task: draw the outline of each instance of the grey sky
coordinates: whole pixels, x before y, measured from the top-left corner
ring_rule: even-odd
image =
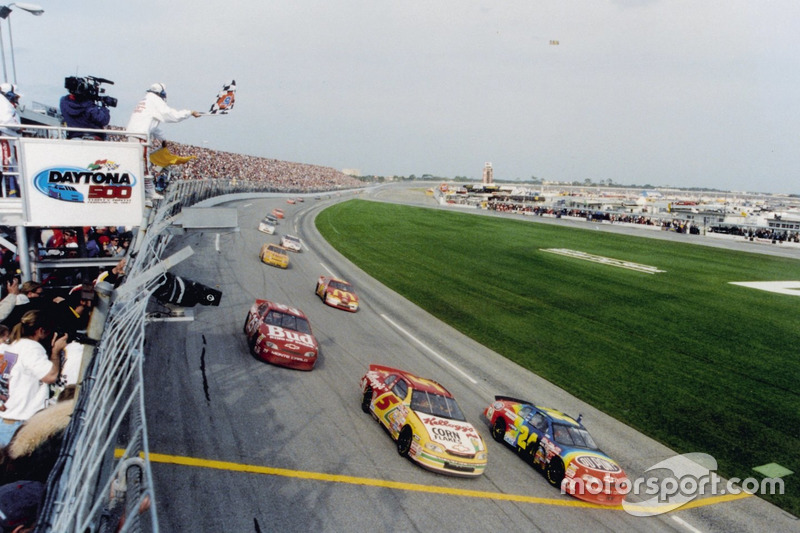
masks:
[[[211,2],[203,0],[157,1],[39,0],[46,13],[38,18],[13,7],[11,17],[18,82],[24,101],[57,105],[67,75],[95,75],[116,81],[107,92],[120,100],[111,122],[123,126],[146,88],[155,81],[166,82],[171,106],[205,111],[224,82],[237,80],[237,104],[230,116],[198,118],[162,128],[170,139],[209,148],[334,167],[360,169],[364,174],[462,176],[479,179],[484,162],[492,161],[497,181],[535,177],[563,181],[591,179],[662,186],[701,186],[735,190],[799,193],[800,83],[800,3],[790,2],[645,0],[583,1],[322,0]],[[8,24],[2,24],[9,75]]]

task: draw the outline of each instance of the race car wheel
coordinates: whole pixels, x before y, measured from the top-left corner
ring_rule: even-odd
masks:
[[[315,294],[319,295],[319,291],[320,285],[318,282],[315,287]]]
[[[249,320],[249,314],[245,319],[243,327],[243,331],[246,335],[247,333],[247,327]]]
[[[504,437],[506,430],[506,425],[505,421],[502,417],[498,417],[492,426],[491,431],[492,437],[498,442],[503,442]]]
[[[410,451],[411,445],[413,438],[413,432],[409,426],[405,426],[398,437],[397,442],[397,450],[400,456],[404,457],[408,457]]]
[[[368,388],[363,395],[361,404],[361,408],[364,413],[370,413],[370,406],[372,399],[372,390]]]
[[[553,457],[547,466],[545,472],[545,476],[548,482],[552,485],[558,487],[564,478],[565,472],[564,464],[561,459],[557,457]]]

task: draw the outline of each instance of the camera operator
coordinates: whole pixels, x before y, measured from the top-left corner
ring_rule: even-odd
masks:
[[[99,83],[96,78],[85,78],[67,77],[65,81],[65,86],[70,92],[60,99],[60,110],[67,127],[89,129],[103,129],[110,123],[110,112],[108,108],[116,106],[116,99],[100,95]],[[67,131],[67,139],[78,138],[100,140],[105,140],[105,134],[75,131]]]

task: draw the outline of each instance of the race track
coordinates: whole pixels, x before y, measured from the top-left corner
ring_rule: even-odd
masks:
[[[171,272],[223,291],[221,307],[196,307],[194,321],[154,321],[147,325],[144,374],[148,433],[160,531],[215,531],[238,532],[295,531],[561,531],[783,531],[798,527],[796,519],[755,497],[708,501],[664,515],[639,519],[619,509],[591,508],[551,487],[544,478],[492,438],[480,414],[497,393],[518,396],[582,417],[600,446],[621,463],[631,477],[674,453],[454,331],[365,275],[324,242],[313,227],[314,215],[326,206],[350,196],[325,196],[289,206],[282,197],[236,200],[223,205],[237,208],[240,231],[191,233],[173,240],[166,255],[190,245],[195,253]],[[462,479],[433,474],[400,457],[388,435],[360,407],[359,380],[371,362],[398,367],[438,380],[454,394],[468,419],[482,432],[490,453],[487,474],[477,479]],[[321,346],[321,358],[313,372],[294,371],[262,363],[248,354],[242,329],[247,310],[256,298],[267,298],[303,309]],[[324,306],[314,293],[316,278],[330,273],[354,283],[363,304],[356,315]],[[283,233],[293,233],[303,239],[307,249],[291,256],[288,271],[261,264],[256,253],[263,242],[277,242]],[[283,207],[287,215],[273,236],[257,232],[258,221],[274,207]]]

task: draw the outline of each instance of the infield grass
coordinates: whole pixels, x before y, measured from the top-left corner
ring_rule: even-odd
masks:
[[[702,451],[716,457],[722,477],[762,478],[751,468],[774,461],[797,473],[785,478],[785,495],[762,496],[795,515],[800,515],[800,369],[799,298],[730,284],[736,281],[800,281],[800,261],[642,237],[623,236],[598,231],[351,199],[320,212],[315,223],[324,237],[355,264],[400,294],[486,346],[680,453]],[[653,266],[666,272],[649,274],[543,252],[543,248],[563,248]],[[687,242],[701,237],[686,235]]]

